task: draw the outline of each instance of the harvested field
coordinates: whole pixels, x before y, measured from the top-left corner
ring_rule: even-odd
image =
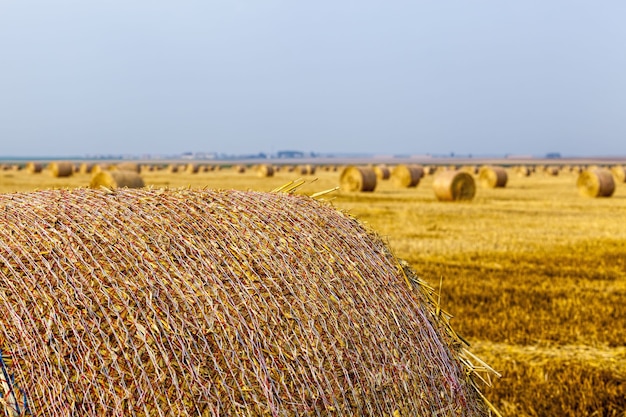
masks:
[[[511,169],[505,189],[477,188],[474,199],[469,204],[451,204],[437,201],[432,188],[433,176],[424,177],[417,188],[399,189],[389,181],[381,181],[373,193],[350,193],[339,190],[324,196],[335,206],[350,213],[383,238],[397,257],[405,259],[417,274],[439,292],[441,307],[453,315],[451,322],[456,331],[470,343],[470,349],[502,374],[484,394],[506,416],[623,416],[626,409],[626,310],[623,306],[626,299],[626,223],[619,220],[619,213],[626,213],[626,185],[617,182],[611,198],[583,198],[576,187],[580,164],[556,176],[543,175],[517,176]],[[269,191],[302,177],[298,171],[280,170],[272,178],[259,178],[252,171],[242,174],[224,170],[188,175],[183,173],[171,175],[164,171],[146,172],[143,176],[147,187],[180,187]],[[91,176],[77,173],[65,178],[31,175],[26,172],[2,171],[0,175],[0,190],[5,193],[38,189],[86,187]],[[338,186],[339,173],[320,170],[297,189],[297,193],[312,194]]]

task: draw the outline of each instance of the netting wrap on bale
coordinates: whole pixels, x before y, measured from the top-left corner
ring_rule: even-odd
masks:
[[[383,242],[354,219],[309,197],[290,194],[229,191],[122,189],[113,192],[79,189],[0,195],[0,345],[4,374],[2,406],[9,415],[66,416],[142,415],[179,416],[288,416],[323,415],[344,416],[489,415],[488,405],[476,387],[475,361],[449,326],[446,316],[435,306],[432,292],[391,254]]]

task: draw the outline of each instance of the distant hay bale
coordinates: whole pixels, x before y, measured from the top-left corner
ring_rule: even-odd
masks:
[[[531,170],[528,166],[522,165],[521,166],[517,166],[514,168],[514,172],[520,177],[527,177],[531,175]]]
[[[390,168],[388,166],[384,165],[378,165],[373,168],[373,169],[376,175],[377,179],[382,180],[387,180],[390,178],[391,172]]]
[[[234,172],[242,174],[246,172],[246,166],[241,164],[240,164],[232,166],[232,169]]]
[[[189,163],[185,165],[184,171],[188,174],[197,174],[200,170],[200,165],[196,163]]]
[[[94,163],[82,162],[79,166],[78,173],[83,174],[87,174],[92,173],[93,168],[97,165]]]
[[[479,172],[479,168],[477,166],[473,165],[464,165],[457,169],[451,169],[451,171],[463,171],[473,175],[473,174],[477,174]]]
[[[131,162],[123,162],[117,164],[110,167],[111,170],[128,171],[139,173],[141,172],[141,167],[139,163]]]
[[[33,174],[37,173],[41,173],[43,169],[43,164],[40,162],[32,162],[32,161],[27,163],[25,168],[27,172]]]
[[[545,172],[547,175],[554,176],[558,176],[560,171],[559,167],[555,166],[549,166],[545,168]]]
[[[71,176],[74,172],[74,166],[71,162],[59,161],[55,161],[49,163],[47,168],[51,176],[56,177],[67,177]]]
[[[93,417],[142,415],[149,416],[438,416],[485,417],[492,414],[478,389],[482,363],[477,364],[439,306],[436,295],[408,266],[394,257],[384,241],[353,218],[308,197],[290,194],[208,190],[121,189],[113,192],[81,188],[6,195],[0,193],[0,240],[10,255],[4,256],[0,276],[0,345],[5,393],[0,408],[6,415],[69,416]]]
[[[423,167],[424,169],[424,176],[429,175],[433,175],[438,171],[438,167],[434,165],[427,165]]]
[[[140,167],[140,173],[144,173],[153,172],[158,169],[154,166],[156,165],[148,164],[142,164]]]
[[[403,188],[407,188],[416,187],[419,183],[424,174],[424,170],[422,166],[416,165],[412,165],[400,164],[395,166],[391,172],[391,179],[393,183],[396,187]]]
[[[300,169],[300,173],[303,175],[314,175],[316,172],[316,165],[306,164],[305,165],[301,165],[299,169]]]
[[[274,175],[274,168],[272,165],[268,164],[261,164],[256,167],[256,170],[257,176],[262,178],[269,177],[273,177]]]
[[[595,168],[597,169],[586,170],[580,173],[577,180],[577,185],[579,193],[583,196],[588,197],[608,197],[612,196],[615,190],[615,182],[612,174],[610,170],[602,168]]]
[[[460,170],[456,170],[454,171],[443,171],[436,174],[433,181],[433,190],[438,200],[443,201],[473,200],[476,190],[475,182],[473,176],[468,172]]]
[[[175,163],[172,163],[167,166],[166,171],[169,173],[179,173],[180,169],[179,165]]]
[[[361,191],[362,192],[371,192],[375,190],[377,183],[377,175],[373,168],[369,167],[352,166],[348,166],[341,172],[339,181],[341,190],[351,192]]]
[[[93,175],[90,184],[90,188],[99,188],[102,186],[110,189],[125,188],[140,188],[144,187],[144,182],[140,174],[133,171],[121,170],[115,171],[102,171]]]
[[[626,182],[626,167],[620,165],[616,165],[616,166],[611,167],[611,172],[615,180],[615,182],[620,183]]]
[[[478,173],[480,185],[486,188],[498,188],[505,187],[508,179],[507,173],[504,167],[498,166],[482,166]]]
[[[109,171],[111,167],[111,165],[107,163],[97,163],[91,167],[90,173],[93,174],[95,174],[104,171]]]

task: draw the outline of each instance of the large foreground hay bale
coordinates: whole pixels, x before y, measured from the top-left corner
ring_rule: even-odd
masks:
[[[610,170],[602,168],[597,168],[595,169],[585,170],[579,174],[577,181],[577,185],[580,195],[587,197],[611,197],[615,190],[615,182],[612,174]]]
[[[122,187],[131,188],[140,188],[144,187],[144,182],[140,174],[133,171],[128,171],[122,170],[120,171],[102,171],[93,175],[90,184],[90,188],[100,188],[101,186],[109,189],[124,188]]]
[[[0,195],[0,256],[0,347],[7,377],[5,400],[0,407],[27,407],[36,416],[117,416],[144,415],[177,416],[430,416],[435,415],[486,416],[489,412],[476,387],[470,356],[438,306],[433,291],[391,254],[383,241],[356,220],[310,198],[300,195],[235,191],[159,190],[150,189],[106,191],[83,189]]]
[[[478,174],[480,183],[483,187],[488,188],[498,188],[505,187],[508,179],[507,173],[504,167],[498,166],[482,166],[479,170]]]
[[[420,179],[424,176],[424,170],[422,166],[416,165],[411,165],[399,164],[394,167],[391,173],[391,179],[393,183],[396,187],[405,188],[416,187],[419,183]]]
[[[470,200],[474,198],[476,190],[475,182],[473,176],[468,172],[460,170],[455,170],[453,171],[444,171],[437,173],[433,181],[433,190],[438,200],[443,201],[449,201]]]
[[[340,188],[345,191],[352,192],[360,191],[365,192],[370,192],[375,190],[377,183],[377,175],[373,168],[368,167],[348,166],[341,172],[339,181],[340,183]]]
[[[56,177],[67,177],[71,176],[74,172],[74,166],[71,162],[61,161],[54,161],[49,163],[47,168],[51,176]]]

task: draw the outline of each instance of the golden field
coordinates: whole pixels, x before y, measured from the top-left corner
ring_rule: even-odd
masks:
[[[466,202],[438,202],[432,190],[433,175],[426,175],[415,188],[396,188],[391,181],[379,181],[374,192],[365,193],[336,190],[322,196],[332,205],[355,216],[386,240],[396,256],[407,261],[422,278],[440,291],[442,308],[454,315],[453,326],[472,345],[470,349],[503,375],[484,390],[486,397],[506,416],[626,416],[626,225],[626,183],[617,183],[615,192],[611,198],[588,198],[580,196],[576,187],[577,173],[564,169],[554,176],[541,171],[522,177],[509,168],[507,187],[491,189],[478,187],[474,199]],[[292,181],[305,180],[296,192],[312,194],[338,187],[340,171],[318,167],[314,175],[281,169],[271,177],[261,177],[250,167],[244,173],[226,166],[218,171],[193,173],[162,170],[141,173],[146,186],[176,188],[180,187],[269,191]],[[69,177],[55,178],[45,171],[35,174],[22,170],[0,170],[0,192],[7,193],[50,188],[87,187],[92,175],[76,173]]]

